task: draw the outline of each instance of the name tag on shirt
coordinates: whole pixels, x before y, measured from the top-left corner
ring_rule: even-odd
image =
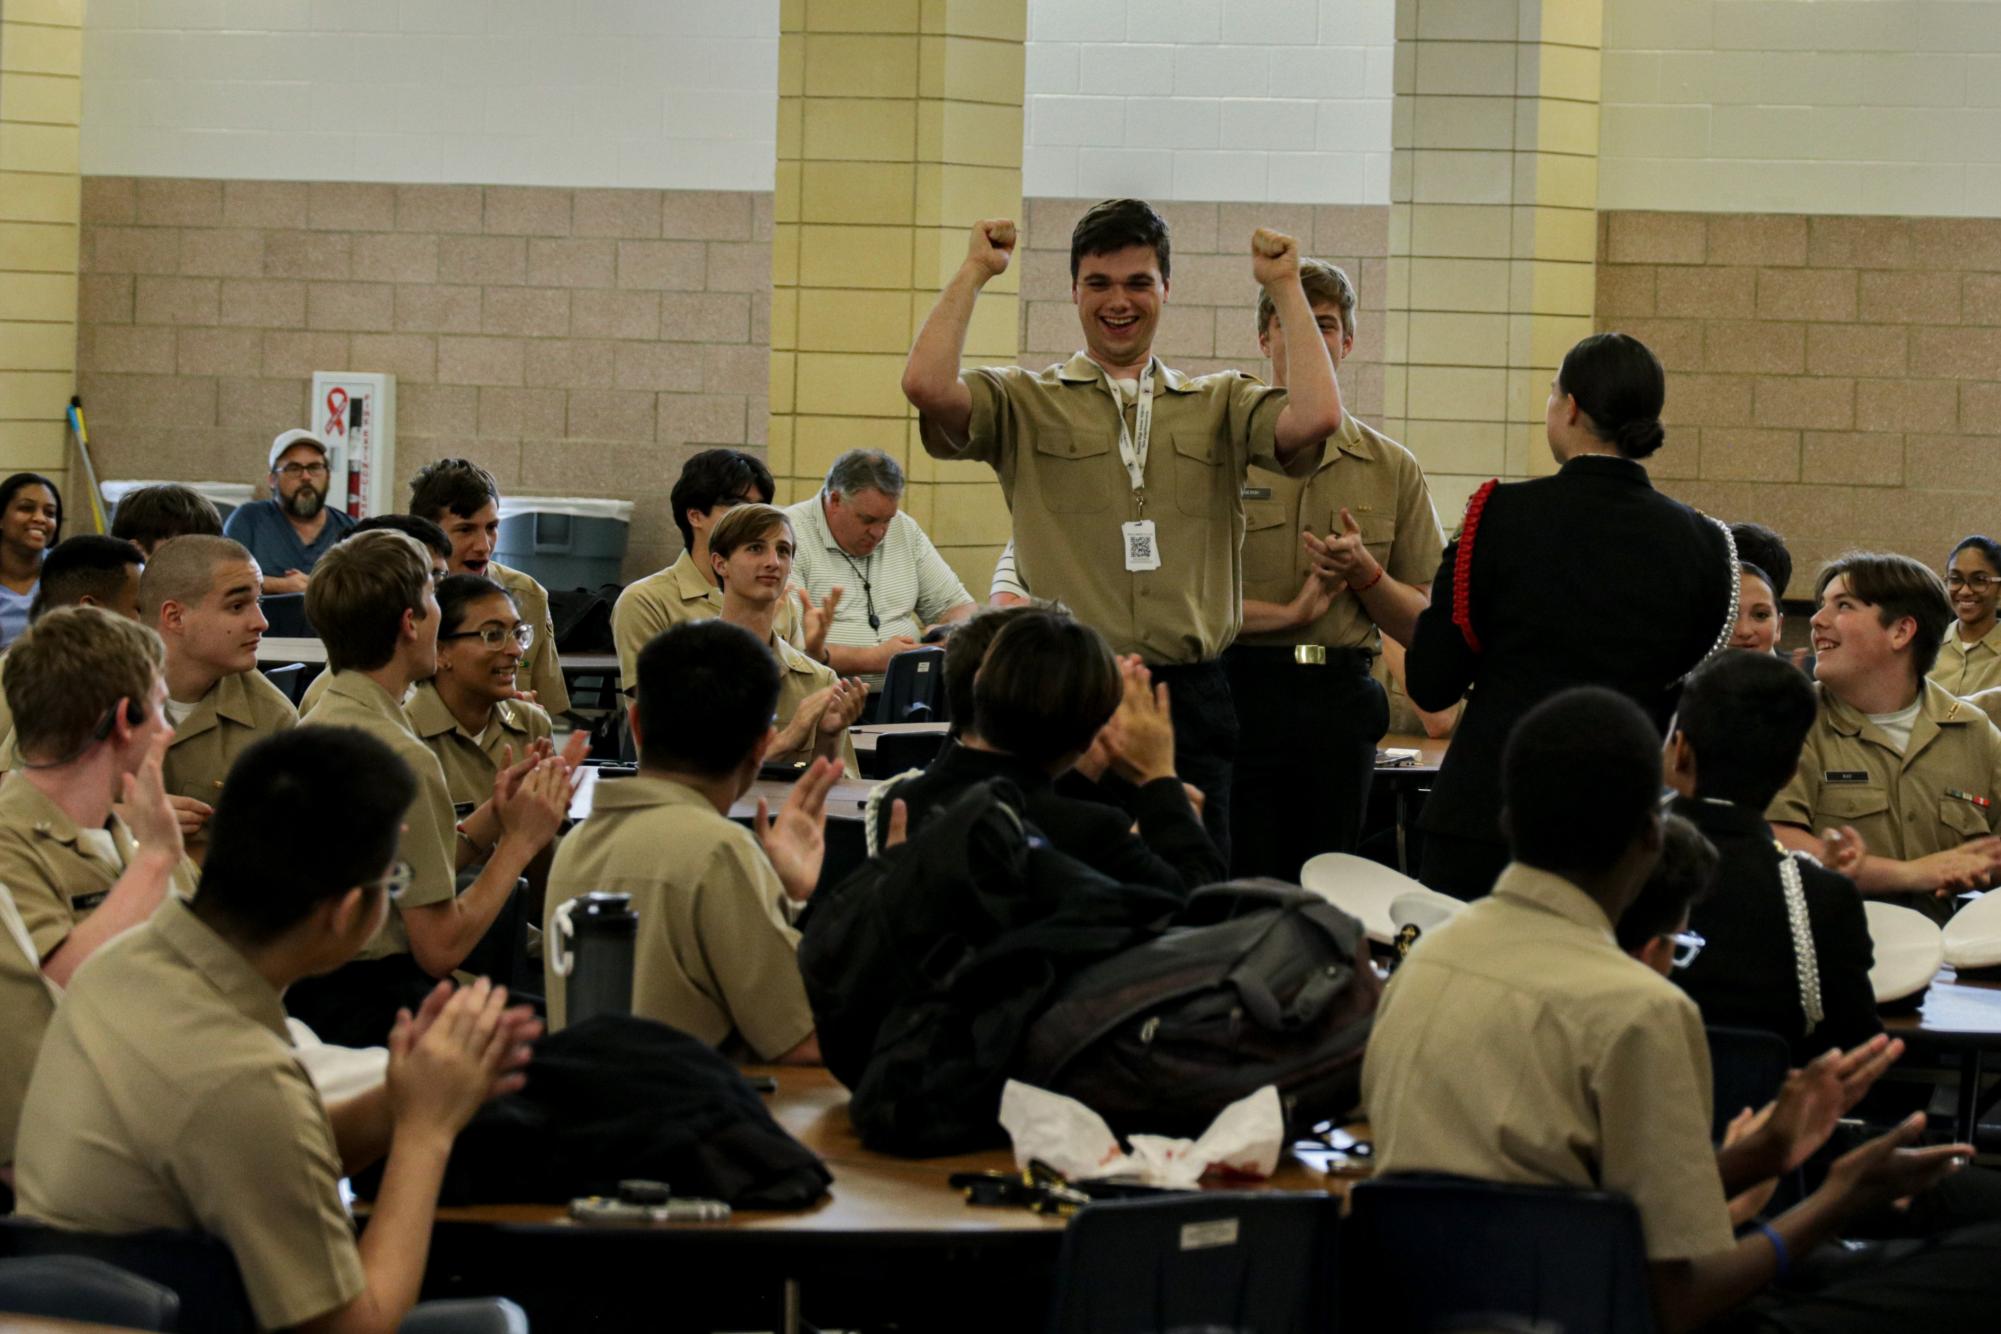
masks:
[[[1823,771],[1823,781],[1830,783],[1866,783],[1870,781],[1870,774],[1866,771]]]
[[[1159,569],[1161,564],[1154,521],[1146,519],[1126,522],[1121,525],[1125,552],[1125,569],[1130,572],[1142,572]]]
[[[1241,491],[1241,500],[1270,500],[1273,496],[1273,488],[1266,486],[1255,486],[1245,485]]]
[[[75,913],[82,913],[92,911],[102,904],[110,893],[109,889],[92,893],[72,896],[70,900],[70,906]]]

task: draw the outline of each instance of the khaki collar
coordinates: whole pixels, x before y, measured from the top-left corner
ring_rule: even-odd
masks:
[[[1612,925],[1602,907],[1579,887],[1554,873],[1512,861],[1499,876],[1492,891],[1494,896],[1525,904],[1601,934],[1616,948]]]
[[[225,719],[246,727],[256,727],[257,721],[251,701],[250,690],[243,673],[234,673],[218,679],[201,697],[188,717],[176,725],[173,745],[215,729]]]
[[[479,736],[466,731],[452,712],[431,680],[426,680],[418,685],[405,710],[413,729],[420,738],[428,739],[453,732],[477,744]],[[514,701],[500,701],[494,706],[493,719],[509,732],[523,733],[527,730]]]
[[[1352,412],[1344,410],[1341,426],[1323,443],[1333,445],[1334,449],[1324,451],[1322,459],[1315,471],[1322,471],[1334,464],[1342,454],[1365,461],[1378,457]]]
[[[658,807],[687,806],[716,814],[714,806],[707,797],[692,787],[670,778],[647,775],[637,775],[626,778],[600,780],[592,792],[592,817],[614,810],[637,810]]]
[[[1078,351],[1058,369],[1058,377],[1062,382],[1092,384],[1109,382],[1109,377],[1104,368],[1082,351]],[[1190,378],[1166,366],[1155,356],[1150,358],[1149,369],[1156,373],[1162,386],[1170,392],[1179,393],[1197,392]]]
[[[696,565],[691,551],[685,549],[666,572],[683,602],[706,601],[720,608],[721,591],[714,583],[707,579]]]
[[[1947,630],[1947,642],[1953,645],[1963,654],[1970,655],[1980,649],[1992,654],[2001,654],[2001,621],[1980,639],[1969,641],[1962,636],[1960,623],[1956,619]]]
[[[1983,711],[1927,680],[1922,683],[1919,698],[1920,708],[1918,723],[1928,721],[1939,727],[1968,725],[1977,719],[1985,722],[1986,716]],[[1861,712],[1841,700],[1824,684],[1817,684],[1828,725],[1842,736],[1857,737],[1868,731],[1880,739],[1881,733]],[[1929,737],[1914,726],[1907,756],[1916,753],[1920,742]]]
[[[810,676],[818,676],[820,666],[777,634],[775,627],[766,645],[777,656],[781,666],[794,673]]]
[[[72,848],[78,848],[81,829],[62,808],[24,776],[18,773],[0,785],[0,812],[19,816],[18,823],[31,829],[35,835]],[[123,856],[129,857],[133,847],[132,840],[121,819],[114,812],[106,826]]]
[[[259,1024],[290,1046],[291,1041],[281,997],[238,950],[198,917],[190,903],[173,894],[149,920],[154,934],[237,1012]]]
[[[381,717],[395,720],[406,730],[411,730],[410,717],[401,702],[392,697],[386,689],[361,671],[336,671],[330,677],[326,695],[346,699]]]

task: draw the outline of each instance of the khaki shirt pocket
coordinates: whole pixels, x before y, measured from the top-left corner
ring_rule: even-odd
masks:
[[[1287,519],[1286,506],[1278,501],[1245,501],[1246,529],[1243,550],[1244,579],[1247,585],[1277,584],[1289,581],[1294,571],[1298,539]]]
[[[1816,816],[1820,823],[1852,823],[1879,817],[1887,819],[1890,805],[1887,788],[1870,785],[1827,784],[1822,787],[1816,807]]]
[[[1950,797],[1941,797],[1939,805],[1939,820],[1942,825],[1968,839],[1987,836],[1991,831],[1986,812],[1970,803]]]
[[[1087,514],[1101,512],[1110,507],[1110,486],[1115,476],[1105,457],[1112,449],[1107,439],[1080,438],[1067,432],[1045,430],[1036,436],[1034,451],[1039,501],[1045,512],[1060,514]],[[1118,481],[1125,481],[1122,467],[1117,474]]]
[[[1183,514],[1202,517],[1223,517],[1238,489],[1238,479],[1223,476],[1227,452],[1212,434],[1178,432],[1171,438],[1177,506]]]
[[[1365,546],[1380,564],[1387,566],[1396,533],[1396,520],[1393,515],[1376,512],[1355,512],[1355,517]],[[1338,507],[1331,516],[1329,532],[1336,535],[1342,531]]]

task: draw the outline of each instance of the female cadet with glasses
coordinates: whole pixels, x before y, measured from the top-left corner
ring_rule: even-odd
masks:
[[[1994,634],[1997,622],[1997,600],[2001,600],[2001,545],[1986,536],[1975,535],[1964,538],[1950,554],[1946,583],[1955,616],[1941,643],[1938,658],[1929,678],[1954,695],[1966,697],[2001,685],[2001,637]]]
[[[441,761],[452,801],[462,817],[487,798],[510,750],[514,762],[524,759],[537,742],[548,743],[553,728],[547,711],[516,696],[514,672],[533,642],[534,628],[521,620],[515,603],[503,587],[483,575],[457,574],[440,579],[435,587],[441,615],[435,676],[419,684],[406,709],[418,734]]]
[[[1560,468],[1554,476],[1480,488],[1470,500],[1460,535],[1444,552],[1429,607],[1420,615],[1405,665],[1408,694],[1421,709],[1443,710],[1466,697],[1466,708],[1420,821],[1425,840],[1420,878],[1429,886],[1469,900],[1486,894],[1507,860],[1499,777],[1502,748],[1515,721],[1544,699],[1572,686],[1601,685],[1626,693],[1664,729],[1686,673],[1728,642],[1735,627],[1740,586],[1733,539],[1725,526],[1653,490],[1642,461],[1664,444],[1665,376],[1660,362],[1643,343],[1619,332],[1586,337],[1566,355],[1546,401],[1546,440]]]
[[[0,648],[6,647],[26,629],[30,607],[39,588],[42,564],[47,553],[60,539],[62,500],[53,482],[39,474],[22,472],[0,481]]]

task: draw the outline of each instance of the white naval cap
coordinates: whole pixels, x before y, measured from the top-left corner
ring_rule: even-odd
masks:
[[[1944,937],[1936,923],[1917,911],[1871,898],[1863,903],[1874,950],[1874,962],[1869,976],[1879,1005],[1905,999],[1921,994],[1934,979],[1945,959]]]
[[[2001,965],[2001,894],[1991,892],[1973,897],[1946,925],[1943,932],[1945,960],[1958,969],[1976,969]]]
[[[1412,925],[1422,934],[1431,932],[1467,905],[1463,901],[1428,888],[1421,888],[1398,895],[1389,905],[1389,917],[1397,929]]]
[[[1413,894],[1434,894],[1415,880],[1368,858],[1346,853],[1322,853],[1311,858],[1300,870],[1300,884],[1360,920],[1369,939],[1380,944],[1390,944],[1397,934],[1399,925],[1391,916],[1391,904],[1400,897]]]

